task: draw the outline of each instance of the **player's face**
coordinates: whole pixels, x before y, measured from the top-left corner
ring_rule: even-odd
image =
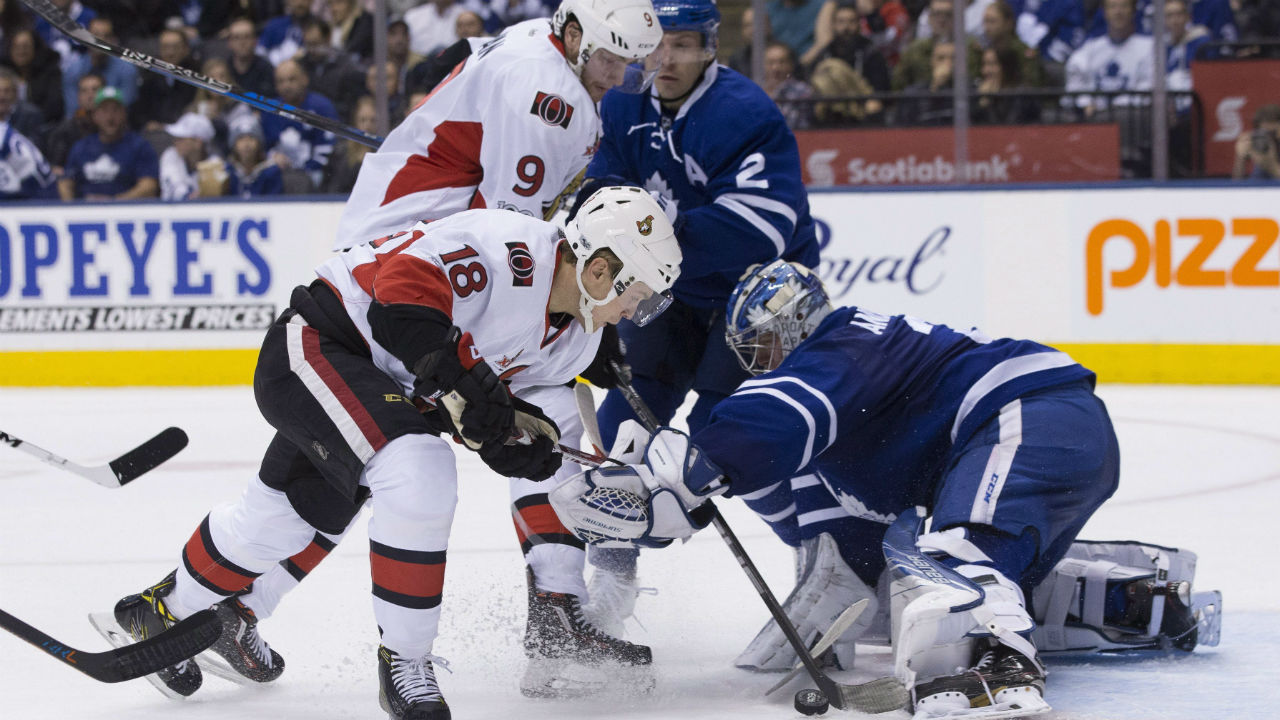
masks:
[[[621,57],[605,49],[597,49],[589,57],[584,67],[582,75],[582,81],[590,96],[594,102],[599,102],[605,93],[623,82],[628,62]]]
[[[771,371],[779,366],[784,358],[783,348],[779,337],[775,333],[763,332],[758,335],[753,367],[762,373]]]
[[[646,60],[646,69],[658,71],[653,83],[660,98],[678,98],[687,94],[700,79],[708,61],[702,35],[694,31],[665,32],[659,47]]]

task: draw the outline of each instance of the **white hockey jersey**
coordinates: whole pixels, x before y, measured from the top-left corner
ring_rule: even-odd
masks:
[[[554,321],[547,309],[562,235],[555,225],[522,214],[479,210],[460,213],[431,223],[422,222],[379,243],[360,246],[338,254],[317,268],[316,274],[337,291],[357,329],[369,344],[374,364],[410,392],[416,380],[405,364],[374,338],[367,315],[374,297],[384,304],[413,304],[435,308],[450,316],[454,325],[471,334],[475,347],[498,376],[508,381],[514,393],[525,387],[566,384],[589,365],[599,346],[600,333],[587,333],[576,319],[557,313]]]
[[[1066,69],[1066,91],[1149,91],[1153,88],[1155,63],[1153,39],[1149,36],[1134,34],[1121,43],[1116,43],[1107,36],[1098,37],[1086,42],[1069,57]],[[1114,99],[1116,105],[1144,104],[1146,100],[1136,96],[1122,96]]]
[[[537,19],[513,25],[472,54],[390,133],[377,152],[366,156],[338,227],[335,250],[354,246],[395,233],[420,220],[438,219],[471,208],[507,209],[541,218],[592,157],[599,141],[600,121],[595,104],[564,58],[562,44],[553,37],[549,20]]]

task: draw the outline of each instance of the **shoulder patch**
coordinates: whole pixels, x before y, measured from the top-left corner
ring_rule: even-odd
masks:
[[[512,282],[513,287],[532,287],[535,263],[526,243],[518,241],[504,243],[508,249],[508,265],[513,277]]]
[[[568,129],[574,110],[572,106],[560,96],[539,91],[537,91],[530,113],[537,116],[545,123],[552,126],[557,126]]]

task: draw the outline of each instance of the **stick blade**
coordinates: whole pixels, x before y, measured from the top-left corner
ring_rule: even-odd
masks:
[[[140,642],[123,646],[110,652],[111,659],[97,679],[107,682],[119,682],[140,678],[190,659],[211,646],[220,637],[222,626],[214,610],[207,609],[196,613],[163,632]]]
[[[109,468],[120,485],[126,484],[171,458],[187,446],[189,438],[184,431],[176,427],[169,427],[154,437],[109,463]]]
[[[858,685],[839,685],[839,708],[874,714],[906,709],[910,704],[910,694],[902,683],[895,677],[885,677]],[[832,705],[836,704],[833,697]]]

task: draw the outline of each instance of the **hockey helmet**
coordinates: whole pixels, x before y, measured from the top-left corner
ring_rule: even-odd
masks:
[[[579,78],[592,53],[601,49],[611,52],[629,63],[624,79],[618,89],[630,93],[639,93],[647,89],[657,71],[645,72],[643,59],[657,48],[662,38],[662,29],[650,0],[562,0],[552,19],[552,30],[557,37],[563,38],[566,25],[572,16],[582,28],[582,40],[576,61],[569,64]]]
[[[623,267],[615,274],[609,294],[599,301],[591,297],[583,286],[581,270],[576,275],[581,296],[580,313],[587,332],[595,331],[592,309],[617,301],[624,316],[642,327],[663,311],[671,302],[670,290],[679,274],[682,255],[672,224],[657,201],[641,188],[625,186],[602,187],[584,202],[566,238],[582,269],[592,255],[601,249],[609,249],[621,262]]]
[[[656,0],[655,7],[662,29],[666,32],[692,31],[700,33],[703,38],[704,59],[710,59],[714,57],[718,47],[718,28],[721,16],[715,0]]]
[[[726,318],[726,341],[734,350],[742,367],[752,374],[757,375],[775,369],[797,345],[812,334],[814,330],[833,309],[820,279],[809,268],[779,259],[747,269],[729,299]]]

